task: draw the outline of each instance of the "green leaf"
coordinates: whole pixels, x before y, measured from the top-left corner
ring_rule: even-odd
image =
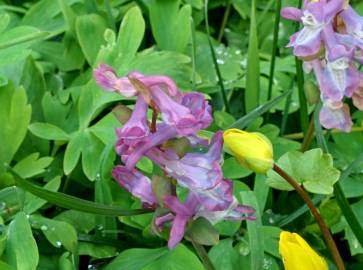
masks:
[[[10,17],[9,14],[5,13],[1,13],[3,14],[0,14],[0,34],[4,32],[4,31],[8,26],[10,21]]]
[[[31,117],[31,109],[30,105],[27,105],[27,100],[25,90],[22,88],[15,89],[11,83],[6,86],[0,87],[0,140],[2,144],[0,154],[0,176],[4,169],[2,164],[10,162],[24,139],[26,134],[28,125]]]
[[[251,11],[250,33],[248,45],[247,64],[246,84],[245,101],[245,107],[247,112],[251,112],[253,110],[258,107],[259,101],[259,94],[260,88],[259,84],[260,78],[259,55],[258,42],[258,38],[256,20],[256,1],[252,0]]]
[[[321,149],[313,149],[303,153],[295,151],[289,152],[282,156],[278,161],[278,165],[283,169],[299,183],[303,185],[305,189],[312,193],[325,194],[333,194],[333,186],[335,182],[337,182],[340,176],[340,171],[333,167],[333,161],[331,155],[323,153]],[[267,173],[267,183],[272,187],[284,190],[292,190],[293,188],[280,176],[272,170]]]
[[[45,168],[47,167],[52,163],[53,159],[52,157],[43,157],[39,158],[39,153],[32,153],[20,161],[14,166],[14,170],[22,177],[25,178],[29,178],[42,173],[45,172]]]
[[[152,0],[150,7],[150,19],[153,35],[158,45],[161,50],[184,52],[190,39],[191,29],[190,24],[191,8],[188,4],[179,9],[180,4],[180,0]]]
[[[153,262],[163,257],[170,252],[165,248],[159,248],[155,249],[129,249],[124,251],[118,256],[109,264],[103,270],[125,269],[132,270],[139,270],[143,269],[148,265]]]
[[[141,11],[139,7],[136,6],[129,9],[125,15],[120,26],[117,39],[114,50],[114,54],[116,54],[116,57],[112,63],[121,73],[126,72],[128,65],[135,56],[138,49],[143,39],[145,31],[145,22],[142,15]]]
[[[33,227],[41,230],[50,243],[55,247],[60,248],[62,245],[67,250],[73,253],[76,251],[77,243],[77,235],[76,231],[73,226],[68,223],[61,221],[54,220],[43,217],[39,215],[32,215],[29,219]]]
[[[23,212],[19,212],[11,222],[9,225],[8,237],[6,250],[8,263],[13,266],[18,270],[35,270],[39,260],[39,255],[37,245],[32,233],[28,220]]]
[[[187,269],[200,270],[204,270],[203,266],[198,259],[194,253],[192,252],[182,244],[179,244],[175,249],[171,250],[167,250],[166,248],[152,249],[130,249],[123,252],[115,259],[108,265],[103,270],[125,269],[132,270],[157,270],[161,269],[166,270],[182,270]]]
[[[106,21],[100,16],[96,14],[85,14],[87,15],[77,16],[75,24],[76,32],[79,43],[86,59],[88,63],[92,66],[95,62],[98,53],[100,49],[102,44],[104,43],[103,39],[103,35],[107,27]]]
[[[227,239],[221,240],[219,243],[211,248],[208,254],[212,262],[215,267],[215,270],[236,270],[240,269],[239,262],[239,255],[237,251],[233,248],[233,240],[229,238]]]
[[[95,222],[95,217],[94,215],[78,211],[72,210],[67,210],[62,212],[53,219],[66,222],[70,224],[79,232],[84,233],[88,233],[95,228],[96,223]]]
[[[212,246],[217,244],[219,240],[219,236],[218,232],[214,227],[207,219],[203,218],[199,218],[195,220],[194,220],[190,227],[187,230],[185,234],[186,239],[191,240],[201,245],[208,245]]]
[[[103,245],[88,243],[83,242],[79,242],[78,245],[78,254],[81,255],[87,255],[92,257],[93,258],[100,259],[114,257],[118,255],[118,251],[115,247]]]
[[[32,214],[33,213],[42,207],[48,202],[32,194],[27,192],[25,196],[25,201],[23,211],[28,214]],[[56,191],[59,189],[61,182],[61,178],[59,177],[55,177],[50,181],[43,186],[44,189],[52,191]]]
[[[5,270],[16,270],[15,268],[8,264],[0,260],[0,269]]]
[[[62,255],[59,259],[59,270],[74,270],[76,269],[73,264],[72,261],[72,256],[70,252],[66,252],[62,254]]]
[[[20,26],[9,30],[1,34],[0,35],[0,50],[8,48],[14,46],[21,45],[22,50],[23,49],[30,46],[31,45],[36,41],[38,41],[46,38],[49,34],[48,32],[44,32],[39,30],[39,29],[29,26]]]
[[[253,192],[251,191],[244,191],[240,193],[243,204],[253,207],[257,211],[255,212],[256,220],[254,221],[247,221],[247,233],[249,241],[250,257],[249,256],[250,264],[250,270],[258,270],[262,269],[263,258],[264,252],[264,247],[263,234],[262,227],[261,216],[257,200]]]
[[[25,180],[20,177],[11,167],[6,168],[12,173],[18,186],[27,191],[51,203],[64,208],[76,210],[81,211],[88,213],[110,216],[129,216],[147,213],[151,211],[147,209],[139,209],[125,210],[121,208],[114,206],[109,206],[85,200],[62,193],[50,191],[32,184]]]
[[[79,132],[75,134],[67,145],[63,162],[64,174],[69,175],[73,170],[76,166],[81,154],[82,145],[83,141],[83,133]]]
[[[252,171],[249,170],[241,166],[241,165],[235,158],[231,157],[232,158],[227,158],[224,162],[222,168],[224,177],[230,179],[237,179],[247,177],[248,175],[252,174]]]
[[[35,135],[39,137],[44,139],[51,140],[67,141],[71,138],[68,134],[58,127],[54,125],[47,123],[33,123],[29,126],[29,130]]]
[[[41,103],[38,101],[41,101],[46,90],[45,80],[42,72],[40,68],[36,63],[33,57],[29,56],[26,61],[24,66],[22,75],[21,82],[27,93],[28,102],[32,105],[32,121],[36,120],[37,121],[43,121],[43,115]]]

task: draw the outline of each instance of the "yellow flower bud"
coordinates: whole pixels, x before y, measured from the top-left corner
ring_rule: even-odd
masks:
[[[260,173],[265,173],[273,167],[273,148],[271,143],[267,137],[260,133],[256,132],[248,132],[237,129],[229,129],[224,132],[223,136],[225,144],[227,145],[233,154],[242,165],[255,172]]]
[[[285,270],[329,270],[328,266],[325,260],[314,251],[308,244],[304,239],[297,234],[284,231],[280,233],[279,250],[282,257],[284,265]]]

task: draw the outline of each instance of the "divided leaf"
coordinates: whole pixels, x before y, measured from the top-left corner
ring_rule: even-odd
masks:
[[[332,156],[328,154],[323,153],[321,149],[319,148],[307,151],[304,153],[293,151],[287,153],[282,156],[277,163],[284,170],[299,183],[303,185],[306,190],[313,193],[322,194],[333,194],[333,186],[338,180],[340,176],[340,171],[335,168],[334,169]],[[293,190],[293,188],[280,176],[271,169],[267,174],[267,182],[271,187],[282,190]]]

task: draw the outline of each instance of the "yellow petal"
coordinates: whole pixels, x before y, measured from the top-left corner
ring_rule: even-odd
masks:
[[[233,154],[242,165],[256,172],[260,173],[264,173],[271,169],[273,165],[273,150],[272,145],[268,138],[262,134],[257,132],[248,132],[237,129],[230,129],[225,131],[223,135],[224,141],[229,148]]]
[[[280,236],[279,247],[279,251],[283,259],[285,270],[328,270],[328,266],[324,259],[315,252],[308,244],[305,240],[295,233],[285,232],[281,232]]]

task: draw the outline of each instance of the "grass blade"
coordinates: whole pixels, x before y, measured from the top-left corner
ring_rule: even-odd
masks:
[[[210,32],[210,30],[208,18],[208,0],[206,0],[205,3],[204,10],[205,14],[205,24],[208,40],[209,45],[216,73],[218,78],[218,82],[220,86],[222,96],[226,112],[230,112],[229,104],[228,102],[222,76],[220,70],[219,65],[218,65],[216,56],[212,42]]]
[[[273,107],[280,102],[286,97],[292,93],[292,89],[290,89],[279,96],[259,107],[255,109],[238,120],[230,126],[227,128],[236,128],[243,129],[247,127],[250,123],[263,114],[268,111]]]
[[[127,210],[114,206],[110,206],[97,203],[89,201],[65,194],[63,193],[50,191],[30,183],[30,182],[20,177],[13,169],[8,166],[7,169],[14,177],[16,184],[21,188],[31,193],[36,196],[49,202],[60,207],[68,209],[76,210],[88,213],[109,216],[127,216],[138,215],[150,212],[152,212],[148,209],[135,209]]]
[[[260,76],[259,55],[258,40],[256,18],[256,5],[255,0],[252,0],[251,10],[250,31],[248,51],[247,58],[246,86],[245,97],[245,103],[246,113],[250,112],[258,106],[259,102],[259,95],[260,87],[259,82]]]

